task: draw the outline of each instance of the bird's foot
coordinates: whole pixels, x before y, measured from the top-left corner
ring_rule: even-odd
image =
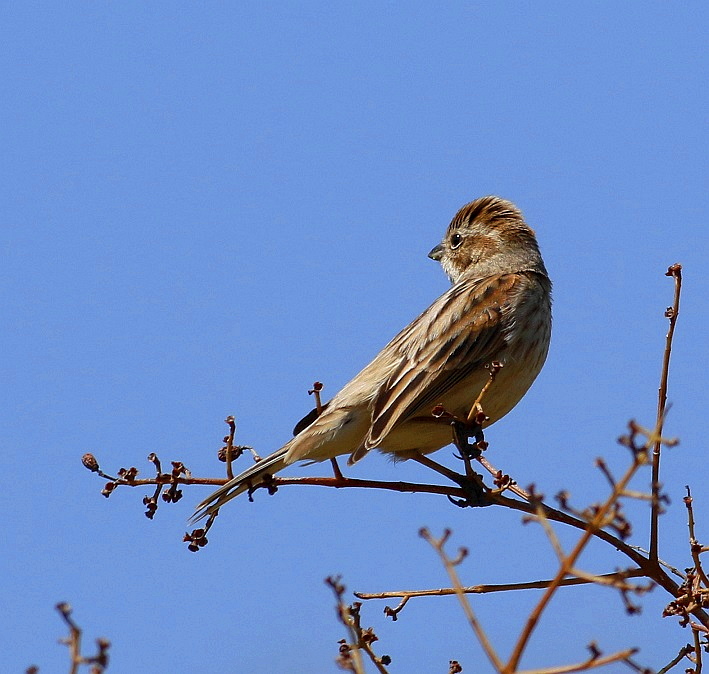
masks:
[[[482,476],[476,473],[472,472],[472,474],[464,476],[460,475],[455,481],[465,493],[465,498],[458,499],[448,496],[448,499],[454,504],[460,507],[485,507],[493,504],[493,501],[489,498],[488,490],[485,486],[482,480]]]
[[[472,461],[479,458],[487,446],[484,436],[482,425],[486,418],[480,409],[480,414],[465,422],[458,419],[453,420],[451,424],[453,432],[453,440],[460,453],[459,459],[463,460],[465,465],[465,476],[456,481],[466,493],[466,498],[462,499],[449,498],[453,503],[461,507],[479,507],[488,505],[492,503],[488,496],[488,490],[483,483],[482,476],[475,472],[472,467]]]
[[[451,502],[461,507],[478,507],[492,505],[493,501],[488,496],[489,490],[484,484],[482,480],[482,476],[471,470],[468,474],[463,475],[454,471],[422,454],[416,454],[410,457],[410,458],[444,476],[460,486],[464,493],[464,498],[460,499],[455,499],[449,496],[448,497]]]
[[[482,425],[475,418],[471,421],[464,422],[459,420],[455,420],[451,423],[453,431],[453,441],[455,445],[461,453],[460,459],[468,461],[479,458],[488,445],[485,439]],[[472,444],[470,441],[471,438],[475,440]]]

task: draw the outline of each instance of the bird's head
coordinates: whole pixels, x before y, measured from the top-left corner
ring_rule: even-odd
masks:
[[[525,222],[521,212],[513,203],[495,196],[485,196],[462,207],[452,220],[441,243],[429,251],[429,257],[440,262],[444,270],[454,284],[469,273],[480,278],[501,273],[511,273],[530,269],[546,274],[534,232]]]

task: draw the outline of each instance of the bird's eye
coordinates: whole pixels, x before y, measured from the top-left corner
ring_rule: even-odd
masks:
[[[451,238],[451,247],[454,249],[458,247],[459,247],[463,240],[463,238],[459,233],[455,233]]]

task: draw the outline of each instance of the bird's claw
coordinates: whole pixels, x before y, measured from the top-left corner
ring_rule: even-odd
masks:
[[[483,429],[481,425],[475,422],[466,423],[456,419],[452,424],[454,439],[454,443],[460,451],[462,456],[458,458],[471,460],[479,458],[487,445],[484,438]],[[474,438],[475,442],[471,443],[469,438]]]
[[[461,476],[456,481],[461,488],[465,492],[465,497],[461,499],[455,499],[449,496],[447,497],[451,502],[460,507],[483,507],[491,505],[493,502],[489,499],[487,491],[483,484],[481,476],[474,472],[471,477]]]

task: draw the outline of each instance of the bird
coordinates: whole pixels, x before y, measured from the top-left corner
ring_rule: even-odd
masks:
[[[541,371],[547,356],[551,335],[551,283],[534,233],[515,204],[497,196],[484,196],[464,205],[453,217],[441,242],[427,255],[441,264],[452,285],[411,323],[397,334],[365,368],[340,390],[317,414],[310,413],[295,429],[295,436],[281,447],[220,487],[198,505],[193,520],[211,515],[234,497],[259,485],[289,465],[299,461],[318,462],[349,454],[349,465],[361,459],[374,448],[398,461],[427,455],[453,442],[450,418],[466,420],[478,396],[490,378],[490,364],[502,365],[484,398],[484,428],[501,419],[520,401]],[[446,411],[444,419],[435,409]]]

